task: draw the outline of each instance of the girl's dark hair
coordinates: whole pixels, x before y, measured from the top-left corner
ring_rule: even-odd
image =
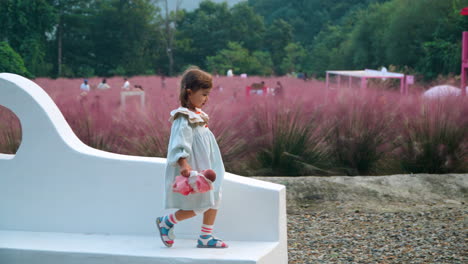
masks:
[[[202,70],[195,66],[191,66],[182,74],[182,78],[180,84],[180,94],[179,99],[182,107],[188,107],[188,95],[187,90],[190,89],[193,93],[201,89],[212,89],[212,76],[208,73]]]

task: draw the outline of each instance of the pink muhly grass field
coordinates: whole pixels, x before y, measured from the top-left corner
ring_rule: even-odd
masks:
[[[421,88],[412,88],[412,94],[403,98],[391,83],[380,82],[370,83],[369,88],[363,91],[353,84],[351,88],[331,86],[331,90],[326,91],[324,82],[313,80],[306,81],[288,77],[278,77],[264,78],[214,77],[214,85],[208,104],[203,110],[210,115],[210,128],[216,136],[228,171],[244,175],[362,175],[419,172],[442,173],[467,171],[468,123],[468,111],[467,98],[450,98],[428,101],[420,97]],[[120,108],[120,95],[123,78],[119,77],[108,78],[107,82],[112,88],[103,91],[94,89],[84,97],[79,87],[83,79],[50,79],[40,78],[33,80],[51,96],[78,137],[85,143],[93,147],[107,151],[131,155],[165,157],[170,131],[169,112],[178,107],[178,78],[165,78],[165,89],[159,76],[143,76],[129,78],[131,85],[141,85],[145,91],[146,103],[144,108],[139,108],[139,98],[128,97],[125,109]],[[15,153],[21,141],[20,125],[15,116],[8,110],[0,107],[0,153]],[[279,80],[285,89],[282,96],[245,95],[245,86],[263,81],[273,89]],[[89,85],[96,87],[101,78],[89,78]]]

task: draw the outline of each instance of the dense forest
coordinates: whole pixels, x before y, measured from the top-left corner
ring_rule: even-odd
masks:
[[[328,69],[355,69],[387,67],[393,70],[420,75],[427,79],[433,79],[439,75],[460,74],[461,32],[468,29],[468,17],[460,16],[460,10],[468,4],[468,0],[346,0],[325,1],[321,0],[249,0],[230,7],[225,3],[203,1],[197,9],[188,11],[182,9],[168,10],[164,1],[146,0],[0,0],[0,71],[14,72],[30,77],[79,77],[125,75],[149,75],[153,74],[176,75],[189,65],[197,65],[212,72],[224,73],[231,68],[237,73],[246,73],[250,75],[282,75],[292,72],[301,72],[320,77]]]

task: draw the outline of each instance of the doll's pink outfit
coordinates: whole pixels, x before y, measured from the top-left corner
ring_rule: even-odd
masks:
[[[176,176],[176,177],[173,183],[173,189],[172,187],[173,192],[176,192],[186,196],[190,194],[199,193],[204,193],[213,190],[212,181],[206,178],[203,174],[196,171],[191,171],[190,176],[188,177],[180,176]]]

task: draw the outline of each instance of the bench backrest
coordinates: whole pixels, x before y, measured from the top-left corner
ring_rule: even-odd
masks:
[[[126,235],[156,235],[154,223],[155,217],[168,212],[163,209],[163,195],[165,159],[130,156],[106,152],[91,148],[80,141],[70,127],[56,105],[43,89],[33,82],[16,74],[0,73],[0,104],[14,112],[20,121],[22,129],[22,142],[15,156],[0,155],[0,230],[17,230],[47,232],[117,234]],[[286,217],[285,190],[284,186],[233,175],[228,173],[225,178],[223,197],[223,202],[216,225],[218,234],[228,240],[286,241]],[[181,223],[175,233],[180,237],[191,236],[198,233],[201,220],[192,220]]]

